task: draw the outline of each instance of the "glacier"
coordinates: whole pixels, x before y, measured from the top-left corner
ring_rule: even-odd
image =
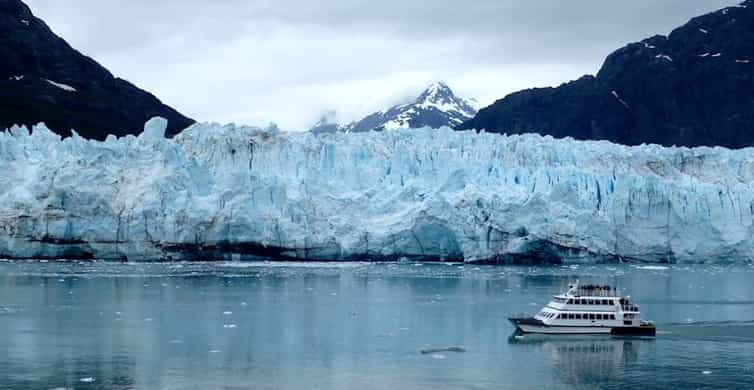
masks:
[[[583,263],[605,261],[686,262],[751,261],[754,257],[752,226],[754,219],[754,149],[696,148],[666,148],[654,145],[627,147],[603,141],[579,141],[528,134],[510,136],[444,128],[346,134],[287,133],[276,129],[205,123],[192,126],[171,140],[164,137],[167,121],[156,117],[146,124],[144,134],[91,142],[76,135],[63,140],[41,124],[32,129],[13,127],[0,134],[0,258],[21,259],[194,260],[251,260],[270,257],[285,260],[459,261],[493,263]]]

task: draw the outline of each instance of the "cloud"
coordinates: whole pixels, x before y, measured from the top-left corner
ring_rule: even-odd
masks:
[[[445,0],[321,1],[267,0],[159,0],[28,0],[34,12],[75,47],[98,60],[115,73],[158,95],[165,102],[199,120],[260,124],[275,121],[285,129],[305,129],[325,113],[334,109],[341,120],[351,120],[413,95],[431,81],[443,79],[461,94],[489,103],[517,89],[558,84],[597,70],[606,55],[626,43],[660,33],[664,34],[694,16],[738,2],[727,0],[636,0],[628,2],[537,0],[478,0],[467,2]]]

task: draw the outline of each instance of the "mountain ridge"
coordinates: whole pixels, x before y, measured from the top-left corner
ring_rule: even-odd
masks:
[[[28,6],[20,0],[1,0],[0,5],[0,63],[0,128],[8,128],[14,125],[33,125],[43,121],[64,136],[70,136],[73,128],[83,137],[102,140],[110,134],[118,136],[140,133],[144,122],[154,116],[165,117],[169,122],[167,134],[171,137],[195,122],[162,102],[152,94],[138,88],[128,81],[117,77],[93,59],[79,52],[54,33],[44,21],[36,17]]]
[[[539,134],[588,140],[605,140],[628,145],[652,143],[668,146],[722,146],[736,148],[754,145],[754,1],[748,0],[740,4],[696,17],[666,36],[658,35],[625,46],[610,54],[597,74],[585,76],[557,87],[529,89],[513,93],[483,109],[472,119],[457,127],[459,130],[474,129],[513,134],[534,132]]]
[[[376,112],[366,116],[360,120],[343,125],[334,122],[334,112],[329,112],[318,122],[310,130],[315,133],[323,133],[340,132],[353,133],[427,127],[438,128],[443,126],[454,127],[459,125],[477,113],[472,101],[457,97],[446,83],[440,81],[431,84],[415,99],[411,102],[395,105],[387,109]]]

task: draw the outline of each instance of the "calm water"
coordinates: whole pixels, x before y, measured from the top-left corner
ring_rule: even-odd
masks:
[[[674,266],[670,267],[594,266],[551,268],[451,266],[447,265],[291,264],[93,264],[0,262],[0,387],[7,388],[324,389],[370,389],[689,388],[751,388],[754,383],[754,266]],[[584,283],[612,283],[627,290],[640,305],[645,317],[656,321],[660,329],[657,339],[630,339],[607,337],[515,337],[506,317],[517,312],[535,312],[576,277]],[[468,351],[421,354],[423,348],[461,346]]]

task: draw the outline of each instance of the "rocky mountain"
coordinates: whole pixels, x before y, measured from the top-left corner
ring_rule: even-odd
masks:
[[[695,18],[666,37],[658,35],[626,46],[609,55],[597,76],[586,76],[555,88],[537,88],[514,93],[480,111],[476,117],[461,125],[458,129],[484,129],[491,132],[512,133],[534,132],[559,137],[602,140],[631,145],[646,143],[686,146],[715,145],[737,148],[754,145],[754,0],[747,0],[741,4]]]
[[[437,128],[444,126],[454,127],[473,117],[477,113],[473,101],[463,99],[456,96],[447,84],[440,81],[431,85],[412,102],[394,106],[384,111],[380,111],[369,115],[359,121],[345,125],[341,125],[334,122],[330,114],[324,116],[310,131],[318,133],[334,132],[338,131],[347,132],[364,132],[426,127]]]
[[[102,140],[109,134],[120,135],[140,133],[145,121],[154,116],[160,116],[169,119],[168,135],[173,135],[195,122],[159,101],[155,96],[138,88],[127,81],[113,76],[109,71],[90,58],[81,54],[52,32],[45,22],[33,15],[29,7],[19,0],[0,0],[0,128],[7,128],[15,124],[30,125],[43,122],[66,136],[71,134],[70,129],[74,129],[83,137]]]

